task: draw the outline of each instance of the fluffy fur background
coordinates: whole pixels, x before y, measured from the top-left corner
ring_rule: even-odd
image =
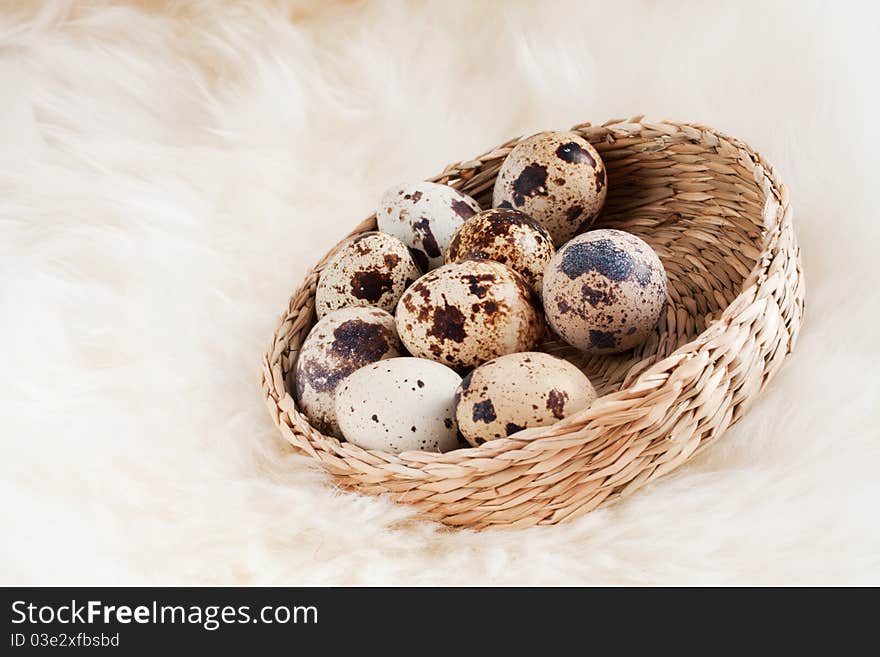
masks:
[[[0,10],[0,337],[3,346],[0,579],[4,583],[537,584],[739,584],[880,583],[880,477],[877,211],[879,14],[866,3],[515,2],[371,3],[224,3],[206,1],[114,5],[23,2]],[[413,520],[405,508],[333,489],[330,478],[282,444],[264,408],[258,384],[259,358],[288,296],[312,262],[373,208],[383,188],[398,180],[426,177],[517,134],[639,114],[709,123],[754,145],[778,167],[791,190],[808,283],[807,320],[797,352],[747,417],[706,454],[626,502],[557,528],[475,534]]]

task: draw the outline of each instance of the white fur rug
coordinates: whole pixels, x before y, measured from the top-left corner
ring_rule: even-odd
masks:
[[[1,583],[470,584],[880,584],[880,425],[877,180],[880,175],[877,10],[852,2],[843,10],[813,3],[570,2],[392,3],[274,2],[256,10],[234,2],[155,2],[128,7],[55,1],[0,8],[0,342],[3,346],[0,579]],[[425,177],[515,135],[638,114],[708,123],[750,142],[775,163],[790,186],[808,282],[807,321],[796,353],[746,418],[700,458],[627,501],[565,526],[515,532],[455,532],[413,519],[405,508],[333,489],[330,478],[282,444],[264,407],[258,384],[260,355],[290,294],[312,262],[372,209],[384,187],[402,179]]]

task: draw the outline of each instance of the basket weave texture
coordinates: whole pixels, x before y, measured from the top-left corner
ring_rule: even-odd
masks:
[[[292,373],[299,348],[315,321],[314,300],[317,280],[330,253],[306,276],[281,318],[262,363],[262,389],[273,420],[289,444],[313,457],[345,487],[372,494],[390,494],[395,500],[415,506],[424,515],[449,525],[474,528],[544,525],[568,521],[613,500],[628,496],[646,483],[678,467],[739,420],[794,347],[802,320],[805,288],[787,190],[769,164],[744,143],[705,126],[669,122],[653,123],[637,118],[600,125],[582,124],[572,128],[595,146],[608,168],[608,199],[594,227],[613,227],[632,232],[648,242],[660,256],[668,275],[669,303],[665,317],[649,340],[630,353],[588,358],[550,339],[540,349],[571,359],[587,373],[601,396],[590,407],[555,424],[448,453],[409,452],[397,455],[364,449],[318,432],[298,410],[292,397]],[[476,158],[451,165],[432,181],[449,184],[476,198],[484,209],[491,206],[491,192],[500,164],[518,140],[514,139]],[[356,227],[352,234],[376,229],[375,214]]]

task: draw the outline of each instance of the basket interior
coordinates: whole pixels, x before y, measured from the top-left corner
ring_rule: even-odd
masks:
[[[549,331],[538,349],[570,360],[587,374],[600,396],[618,391],[655,363],[698,336],[735,299],[760,256],[764,230],[763,217],[765,198],[751,171],[732,149],[728,155],[686,138],[670,139],[660,132],[653,138],[640,137],[638,146],[629,138],[608,139],[608,131],[592,128],[581,132],[596,147],[606,164],[609,190],[605,205],[592,228],[613,227],[633,233],[648,242],[662,260],[668,277],[669,305],[656,330],[642,345],[621,354],[590,357],[554,338]],[[503,157],[496,157],[482,162],[466,176],[457,176],[455,167],[432,179],[449,184],[473,196],[484,209],[491,207],[491,190]],[[293,395],[292,371],[300,341],[293,341],[284,374],[287,392]],[[313,288],[306,302],[309,329],[315,322]],[[371,217],[354,231],[375,230],[375,217]]]
[[[655,145],[634,157],[632,151],[620,149],[620,141],[592,140],[607,167],[609,193],[605,205],[593,228],[616,228],[633,233],[649,243],[662,260],[668,277],[669,302],[666,313],[649,339],[633,350],[620,354],[589,357],[548,335],[539,349],[568,359],[584,370],[600,395],[618,391],[651,365],[692,340],[717,318],[739,293],[760,256],[763,231],[764,198],[750,171],[736,161],[710,162],[694,154],[694,144],[687,142],[667,143],[659,138]],[[482,207],[491,207],[491,186],[475,195]],[[467,183],[460,188],[468,192]]]

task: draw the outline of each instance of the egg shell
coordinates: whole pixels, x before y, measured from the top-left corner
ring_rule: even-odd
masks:
[[[493,206],[522,210],[546,228],[553,238],[556,245],[560,245],[594,221],[603,206],[607,193],[607,179],[606,168],[595,148],[579,135],[569,132],[542,132],[525,139],[514,147],[502,164],[493,189]]]
[[[471,367],[503,354],[532,349],[544,331],[544,323],[532,300],[532,292],[524,278],[505,265],[490,260],[468,260],[442,266],[419,279],[402,296],[397,308],[396,323],[401,340],[411,354],[455,367]]]
[[[377,215],[377,223],[379,230],[394,236],[401,240],[411,251],[414,259],[422,271],[426,272],[443,264],[446,250],[451,239],[463,222],[481,210],[479,204],[472,198],[446,185],[422,181],[393,187],[387,190],[381,199]]]
[[[477,446],[485,441],[509,436],[526,428],[550,425],[589,406],[596,398],[596,392],[588,378],[570,362],[542,352],[525,352],[507,355],[491,360],[478,367],[464,378],[455,394],[456,416],[459,429],[470,445]]]
[[[627,350],[643,342],[656,328],[667,304],[667,280],[663,264],[650,246],[635,235],[615,229],[602,229],[585,233],[574,238],[560,249],[546,270],[543,285],[543,303],[548,322],[559,337],[572,346],[587,352],[597,354],[615,353]]]
[[[511,209],[490,209],[481,212],[468,219],[455,234],[446,253],[446,262],[450,263],[465,259],[490,259],[505,264],[521,274],[540,295],[544,270],[555,253],[552,238],[542,226],[523,212]]]
[[[404,290],[422,275],[408,249],[399,239],[381,232],[369,232],[355,236],[343,244],[330,259],[321,274],[317,287],[315,300],[317,316],[321,318],[331,311],[352,306],[374,306],[392,313]]]
[[[334,393],[340,382],[360,368],[376,361],[401,356],[401,348],[396,332],[393,317],[386,311],[376,308],[353,307],[333,311],[317,322],[304,340],[297,359],[294,374],[296,402],[313,426],[324,433],[342,437],[334,409]]]
[[[459,447],[454,408],[454,393],[462,378],[448,367],[424,359],[403,357],[385,360],[362,368],[350,376],[338,387],[335,397],[336,414],[346,440],[363,448],[396,453],[407,451],[422,451],[445,452]]]

